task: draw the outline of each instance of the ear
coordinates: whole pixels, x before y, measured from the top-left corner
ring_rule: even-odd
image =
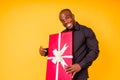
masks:
[[[74,13],[73,15],[72,13],[72,17],[75,19]]]

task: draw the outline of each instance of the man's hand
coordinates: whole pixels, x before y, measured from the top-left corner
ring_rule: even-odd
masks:
[[[39,52],[41,56],[45,56],[45,53],[48,51],[46,49],[41,46],[40,45]]]
[[[68,66],[66,67],[66,71],[68,74],[72,73],[72,78],[73,78],[75,74],[81,70],[81,66],[78,64],[74,64],[70,66]]]

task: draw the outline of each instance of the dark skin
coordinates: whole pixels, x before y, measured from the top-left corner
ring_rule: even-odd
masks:
[[[63,11],[59,14],[59,18],[64,27],[68,29],[72,29],[75,25],[75,18],[73,14],[71,14],[73,13],[67,10],[64,10],[66,11]],[[72,73],[73,75],[72,76],[73,78],[75,74],[81,70],[81,66],[78,64],[77,63],[70,65],[66,66],[66,68],[65,68],[67,73],[69,74]],[[44,56],[46,51],[45,48],[44,48],[40,46],[40,47],[39,51],[41,56]]]

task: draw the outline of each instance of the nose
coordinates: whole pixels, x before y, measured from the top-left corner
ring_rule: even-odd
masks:
[[[65,18],[64,23],[67,24],[68,22],[67,18],[66,20]]]

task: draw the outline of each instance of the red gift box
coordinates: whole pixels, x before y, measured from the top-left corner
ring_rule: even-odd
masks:
[[[65,70],[65,66],[72,65],[72,32],[64,32],[57,34],[53,34],[49,36],[49,45],[48,56],[47,65],[46,80],[72,80],[72,74],[67,74]]]

